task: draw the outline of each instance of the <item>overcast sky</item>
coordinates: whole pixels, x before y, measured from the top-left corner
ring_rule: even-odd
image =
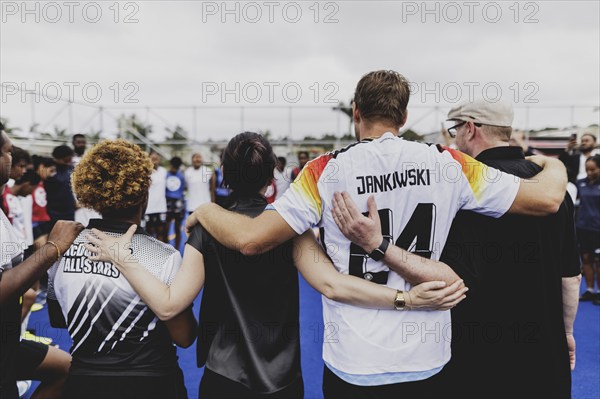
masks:
[[[157,139],[162,138],[165,126],[181,125],[198,140],[227,138],[243,129],[259,131],[271,130],[275,137],[290,135],[295,138],[325,133],[344,134],[348,128],[348,117],[331,109],[339,101],[349,102],[359,77],[374,69],[396,69],[414,83],[407,126],[422,132],[435,131],[451,106],[470,97],[507,100],[515,104],[515,128],[598,124],[600,113],[592,110],[600,104],[600,1],[480,2],[316,1],[202,2],[198,1],[68,2],[1,1],[0,78],[3,84],[0,115],[26,131],[34,119],[42,130],[52,131],[53,126],[87,132],[103,126],[106,133],[116,132],[116,116],[134,113],[153,124]],[[32,95],[23,96],[16,89],[38,90],[49,97],[31,105]],[[53,100],[58,91],[66,101],[70,96],[75,102],[70,111],[66,102]],[[106,107],[100,118],[99,106]]]

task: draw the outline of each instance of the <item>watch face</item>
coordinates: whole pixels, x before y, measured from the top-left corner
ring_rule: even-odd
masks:
[[[396,298],[394,302],[394,305],[397,310],[404,310],[406,304],[404,296],[402,292],[398,292]]]

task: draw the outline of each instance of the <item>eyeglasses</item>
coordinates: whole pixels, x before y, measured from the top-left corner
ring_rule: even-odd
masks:
[[[450,137],[454,138],[456,137],[457,129],[467,123],[466,121],[463,121],[453,126],[448,128],[447,130]]]

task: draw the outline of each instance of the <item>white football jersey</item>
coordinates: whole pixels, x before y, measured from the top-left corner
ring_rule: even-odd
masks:
[[[148,204],[146,210],[146,214],[165,213],[167,212],[166,189],[167,171],[163,166],[158,166],[158,168],[153,171],[151,177],[151,184],[149,188],[149,195]]]
[[[358,142],[340,150],[320,156],[307,164],[300,175],[281,198],[272,205],[299,235],[311,227],[319,227],[321,243],[339,272],[349,274],[405,291],[411,288],[410,284],[383,263],[371,259],[362,248],[349,242],[338,229],[331,212],[334,192],[347,191],[362,211],[367,212],[367,198],[374,195],[381,221],[383,235],[396,245],[426,257],[437,260],[442,252],[453,218],[459,209],[472,210],[490,216],[500,217],[508,210],[515,198],[519,185],[519,179],[491,168],[456,150],[406,141],[388,132],[375,140]],[[323,358],[326,362],[338,370],[351,374],[371,374],[426,371],[442,366],[450,359],[451,328],[449,311],[405,311],[366,309],[329,300],[323,297],[324,330]]]
[[[192,212],[201,205],[205,203],[211,202],[210,182],[213,172],[209,167],[203,165],[197,169],[190,167],[185,170],[185,177],[187,184],[187,211]]]

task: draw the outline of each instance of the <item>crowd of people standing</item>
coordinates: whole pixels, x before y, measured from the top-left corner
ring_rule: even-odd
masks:
[[[459,149],[409,142],[397,137],[406,120],[410,92],[407,80],[395,71],[376,71],[363,76],[357,85],[352,108],[357,143],[310,160],[307,152],[298,153],[299,166],[291,169],[262,136],[248,131],[233,137],[222,153],[219,168],[205,165],[200,153],[193,154],[188,169],[180,157],[172,157],[166,169],[158,152],[147,153],[125,140],[105,140],[86,152],[85,136],[74,135],[72,145],[55,147],[51,158],[31,157],[1,132],[2,220],[0,279],[0,325],[26,325],[27,292],[35,296],[47,269],[49,318],[54,326],[67,329],[74,342],[69,354],[47,345],[28,344],[13,332],[2,345],[0,398],[17,398],[15,380],[39,378],[44,382],[33,395],[56,397],[188,397],[173,346],[189,347],[197,337],[198,365],[207,365],[199,390],[200,397],[303,397],[303,381],[299,358],[299,311],[297,269],[323,297],[324,321],[335,326],[336,343],[323,342],[323,390],[325,397],[395,397],[402,395],[474,397],[483,396],[571,397],[570,371],[575,367],[574,321],[578,300],[600,303],[594,284],[600,251],[600,155],[594,155],[596,136],[584,134],[578,152],[571,144],[560,161],[544,157],[525,159],[520,147],[509,147],[513,118],[512,107],[480,101],[462,103],[448,112],[449,132]],[[493,324],[500,333],[496,341],[478,329],[465,335],[463,329]],[[190,306],[202,288],[204,292],[198,327]],[[537,283],[529,297],[502,295],[509,283],[520,292]],[[434,174],[438,166],[459,170],[457,180]],[[578,214],[566,189],[568,179],[577,186]],[[588,289],[579,299],[580,259]],[[479,251],[493,245],[497,259],[467,247],[475,242]],[[183,219],[190,235],[181,256]],[[175,226],[175,248],[167,244],[170,224]],[[539,381],[526,374],[532,369],[545,371]],[[513,362],[517,356],[524,358],[517,368]]]

